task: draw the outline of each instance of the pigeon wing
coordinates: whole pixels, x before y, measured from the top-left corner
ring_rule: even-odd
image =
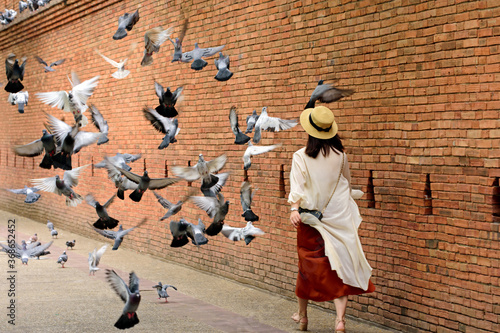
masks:
[[[50,242],[43,245],[41,245],[31,249],[29,249],[27,254],[30,256],[36,256],[46,250],[52,245],[53,241],[50,241]]]
[[[115,166],[118,171],[122,173],[125,177],[138,184],[139,184],[141,180],[141,176],[138,175]]]
[[[169,209],[171,208],[172,204],[171,202],[164,198],[160,196],[160,195],[153,191],[154,194],[158,201],[164,208]]]
[[[126,303],[128,301],[129,297],[130,291],[128,287],[121,277],[120,278],[114,270],[112,270],[106,269],[106,274],[107,280],[110,284],[113,289],[118,295],[122,300],[122,301]]]
[[[52,107],[56,107],[65,111],[70,112],[68,92],[64,91],[57,91],[55,92],[48,92],[36,93],[37,97],[44,103],[49,105]]]
[[[107,245],[103,245],[95,254],[95,256],[94,265],[97,266],[99,265],[100,260],[107,248]]]
[[[212,219],[215,215],[217,210],[217,206],[218,202],[216,198],[212,197],[211,197],[192,196],[191,199],[195,204],[197,206],[201,209],[207,212],[208,216]]]
[[[57,66],[63,64],[65,61],[65,59],[61,59],[56,61],[52,63],[51,63],[49,67]]]
[[[75,153],[81,150],[82,148],[92,144],[96,142],[103,134],[100,132],[96,133],[92,132],[79,131],[75,137],[75,140],[73,152]]]
[[[231,227],[227,225],[223,225],[221,232],[224,236],[233,241],[238,241],[242,239],[243,237],[241,228],[237,228]]]
[[[72,127],[64,122],[49,114],[47,114],[48,120],[48,126],[50,130],[56,137],[58,142],[64,142],[64,140],[68,134],[72,131]]]
[[[151,190],[157,189],[161,189],[173,184],[181,180],[181,178],[158,178],[156,179],[151,179],[149,183],[149,187],[147,187]]]
[[[53,177],[43,178],[37,179],[33,179],[31,180],[32,184],[38,188],[43,191],[59,194],[61,194],[61,192],[57,189],[56,184],[56,180],[55,176]]]
[[[73,95],[80,104],[86,104],[88,98],[92,95],[95,88],[97,87],[98,83],[99,75],[90,79],[78,84],[74,86],[73,87],[72,91]]]
[[[164,89],[162,85],[156,82],[154,83],[155,89],[155,90],[157,97],[161,100],[163,100]]]
[[[166,134],[168,126],[166,126],[164,117],[158,114],[155,110],[148,108],[144,107],[146,108],[143,108],[143,113],[146,119],[150,121],[150,122],[156,130],[164,134]]]
[[[65,184],[71,187],[74,187],[78,185],[78,178],[80,174],[84,169],[90,165],[91,164],[88,164],[74,169],[65,171],[64,174],[64,180]]]
[[[92,120],[94,124],[101,133],[107,133],[109,128],[102,115],[98,109],[93,105],[90,105],[90,107],[92,115]]]
[[[116,237],[117,232],[110,230],[104,230],[98,229],[94,227],[90,224],[89,224],[96,232],[109,239],[113,239],[113,241]]]
[[[213,173],[218,171],[223,168],[227,160],[227,156],[224,154],[208,162],[207,165],[208,168],[210,173]]]
[[[85,201],[91,206],[95,208],[96,207],[96,203],[95,199],[91,194],[87,194],[85,197]]]
[[[6,190],[16,194],[22,194],[26,195],[27,193],[26,189],[6,189]]]
[[[103,206],[104,208],[108,208],[110,205],[114,200],[116,196],[116,194],[114,195],[109,199],[108,200]]]
[[[265,153],[270,151],[281,146],[281,144],[276,144],[278,145],[260,146],[252,146],[248,148],[251,155],[257,155]]]
[[[193,181],[197,180],[200,176],[200,175],[195,166],[193,167],[187,167],[173,166],[172,170],[175,175],[184,179],[188,181]]]
[[[134,293],[139,292],[139,279],[136,274],[132,271],[129,275],[129,289],[131,293]]]
[[[48,66],[48,64],[41,58],[37,56],[35,56],[35,58],[40,64],[44,64],[42,65]]]
[[[207,48],[201,49],[202,55],[202,57],[208,57],[213,55],[221,51],[225,46],[226,45],[222,45],[222,46],[211,48]]]
[[[134,155],[133,154],[129,154],[125,153],[127,154],[121,154],[124,159],[126,163],[130,163],[135,161],[142,157],[142,154],[138,154]]]
[[[102,54],[96,49],[95,52],[99,55],[106,61],[113,66],[117,68],[119,68],[121,67],[120,64],[113,60],[107,57]]]
[[[13,149],[16,154],[20,156],[23,156],[32,157],[41,155],[44,149],[41,139],[38,139],[30,143],[23,145],[14,146]]]

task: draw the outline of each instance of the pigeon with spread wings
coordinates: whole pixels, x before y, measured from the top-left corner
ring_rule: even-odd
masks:
[[[127,36],[127,31],[131,31],[133,27],[139,20],[139,13],[138,9],[132,14],[126,13],[118,18],[118,28],[113,37],[114,40],[118,40],[123,38]]]
[[[127,285],[122,278],[118,276],[116,272],[113,270],[106,269],[106,277],[108,282],[125,304],[120,317],[114,325],[117,329],[127,329],[132,327],[139,323],[139,320],[136,312],[140,303],[141,297],[139,290],[139,279],[135,273],[131,272],[129,275],[129,285]]]
[[[218,192],[217,197],[210,197],[192,196],[190,199],[194,202],[196,206],[206,211],[206,212],[210,218],[213,218],[213,222],[211,224],[206,230],[206,234],[210,236],[214,236],[218,234],[222,229],[223,224],[229,208],[229,201],[225,201],[223,194]]]
[[[142,154],[130,154],[126,153],[122,154],[117,152],[115,156],[107,157],[110,162],[114,165],[118,166],[125,170],[130,171],[132,168],[126,164],[135,161],[142,157]],[[93,165],[97,168],[106,168],[106,160],[105,160]]]
[[[268,152],[281,146],[281,143],[279,144],[267,146],[254,146],[249,140],[248,145],[248,146],[243,156],[244,166],[244,170],[248,170],[251,166],[251,158],[252,156],[262,154]]]
[[[180,130],[178,126],[178,118],[173,118],[175,119],[165,117],[159,114],[156,110],[149,108],[143,108],[143,113],[145,117],[153,126],[158,132],[165,134],[164,138],[158,148],[159,149],[164,149],[168,147],[170,143],[174,143],[178,141],[175,137],[179,132]]]
[[[90,193],[84,198],[88,204],[96,209],[96,212],[99,217],[99,219],[92,225],[96,228],[101,229],[113,229],[118,225],[119,221],[109,216],[106,210],[110,205],[113,201],[116,195],[116,194],[111,197],[103,206],[97,201],[95,199]]]
[[[267,107],[263,107],[262,111],[258,119],[255,124],[255,133],[253,139],[253,143],[259,143],[261,138],[261,131],[265,131],[278,132],[281,130],[286,130],[292,128],[298,124],[298,120],[289,120],[273,117],[268,116],[267,111]]]
[[[174,47],[174,51],[173,58],[171,62],[174,62],[181,61],[182,53],[182,42],[186,34],[188,26],[189,21],[187,17],[184,21],[181,31],[178,37],[173,40],[169,37],[168,38],[173,45]]]
[[[45,150],[45,154],[39,166],[45,169],[51,169],[53,163],[52,158],[56,153],[56,139],[54,135],[50,134],[47,130],[43,129],[42,132],[43,134],[41,138],[34,141],[30,143],[23,145],[14,146],[13,150],[16,154],[20,156],[31,157],[40,156]]]
[[[219,178],[213,174],[223,168],[227,160],[227,156],[224,154],[208,162],[205,161],[203,155],[199,153],[199,159],[196,165],[192,167],[186,167],[174,166],[172,169],[173,173],[189,182],[195,181],[201,177],[202,179],[202,188],[205,189],[210,188],[218,183]]]
[[[170,297],[167,292],[167,288],[171,287],[172,288],[177,291],[177,289],[175,286],[166,284],[164,285],[160,282],[158,282],[158,284],[154,286],[151,287],[157,289],[158,297],[158,299],[164,298],[166,303],[167,302],[168,302],[167,298]]]
[[[156,52],[156,53],[160,51],[160,46],[168,39],[173,29],[169,28],[165,30],[161,27],[156,27],[146,32],[144,37],[145,45],[144,55],[141,62],[141,66],[145,66],[149,65],[153,63],[153,59],[152,55]]]
[[[118,190],[117,191],[117,197],[124,201],[124,194],[126,190],[134,190],[138,188],[138,184],[132,181],[125,177],[123,177],[121,172],[116,168],[120,164],[111,158],[106,157],[104,162],[104,166],[107,170],[108,174],[108,178],[109,178],[114,182],[115,186]],[[129,171],[131,169],[128,165],[125,170]],[[99,163],[99,164],[103,163],[103,162]]]
[[[15,58],[15,54],[12,53],[7,56],[5,63],[6,67],[6,74],[8,81],[7,85],[4,88],[7,92],[16,93],[20,91],[25,88],[21,82],[24,78],[25,66],[27,58],[25,56],[21,60],[23,64],[19,65],[19,60]]]
[[[348,89],[340,89],[333,86],[329,84],[324,84],[324,80],[319,80],[318,84],[311,95],[310,99],[307,104],[305,108],[315,108],[315,102],[318,100],[323,103],[331,103],[340,100],[341,98],[351,96],[354,92],[354,90]]]
[[[221,51],[225,46],[225,45],[217,47],[211,48],[199,48],[198,43],[195,43],[195,48],[191,51],[182,53],[181,62],[191,62],[192,60],[191,68],[195,70],[202,70],[208,63],[201,58],[212,56],[217,53]]]
[[[103,245],[98,251],[96,247],[93,251],[94,252],[89,253],[88,264],[89,262],[89,276],[91,275],[95,275],[95,272],[100,269],[97,267],[99,264],[100,260],[102,257],[107,248],[107,245]]]
[[[179,222],[173,221],[170,222],[170,229],[173,237],[171,247],[181,247],[185,245],[189,242],[189,237],[192,241],[192,243],[198,246],[203,245],[208,243],[208,239],[204,236],[205,232],[205,226],[200,218],[198,221],[198,225],[195,225],[181,218]]]
[[[52,67],[57,66],[63,64],[65,61],[65,59],[61,59],[54,62],[50,64],[50,65],[41,58],[39,56],[35,56],[35,58],[39,63],[43,65],[46,73],[49,72],[53,72],[56,70]]]
[[[133,43],[130,49],[129,53],[125,59],[120,61],[119,63],[107,57],[101,53],[100,54],[99,50],[95,49],[95,52],[99,55],[106,61],[114,67],[118,68],[118,70],[110,75],[116,79],[122,79],[126,77],[130,74],[130,71],[125,69],[125,65],[129,57],[130,56],[137,45],[137,43]]]
[[[237,228],[224,225],[222,229],[221,233],[229,239],[233,241],[239,241],[244,239],[247,246],[257,235],[261,235],[265,234],[261,229],[254,227],[251,221],[247,221],[247,225],[242,228]]]
[[[182,208],[183,203],[187,201],[188,198],[189,200],[189,196],[187,196],[180,200],[176,203],[174,204],[161,196],[154,191],[153,192],[154,194],[160,204],[166,209],[167,209],[167,213],[159,220],[164,220],[171,216],[172,216],[178,213]]]
[[[23,189],[6,189],[6,190],[16,194],[21,194],[26,196],[24,202],[29,204],[34,203],[39,199],[41,195],[37,193],[34,193],[39,191],[39,189],[35,187],[29,187],[25,185]]]
[[[177,116],[178,114],[177,110],[175,109],[175,105],[178,100],[180,101],[182,98],[181,94],[183,90],[183,86],[179,87],[172,93],[168,86],[166,92],[163,87],[163,86],[156,82],[155,83],[155,90],[157,97],[158,95],[160,105],[154,109],[161,115],[165,117],[169,117],[169,118]]]
[[[123,238],[129,233],[136,228],[144,224],[147,220],[147,218],[144,218],[138,225],[128,229],[124,230],[122,225],[120,225],[118,230],[117,231],[107,230],[103,230],[92,227],[96,232],[109,239],[110,239],[114,240],[114,244],[112,250],[117,250],[123,241]]]
[[[15,94],[11,93],[10,93],[7,101],[13,105],[18,105],[18,112],[22,114],[24,113],[24,109],[25,105],[28,105],[29,95],[30,94],[26,91],[21,91]]]

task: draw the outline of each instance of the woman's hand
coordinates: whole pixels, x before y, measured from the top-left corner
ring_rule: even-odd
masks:
[[[298,227],[301,222],[301,220],[300,213],[298,211],[292,211],[290,215],[290,220],[292,224],[295,228],[299,228]]]

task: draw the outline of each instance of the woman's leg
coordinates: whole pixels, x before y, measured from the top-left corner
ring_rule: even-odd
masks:
[[[308,301],[307,299],[303,299],[298,297],[299,313],[302,316],[307,318],[307,311]]]
[[[348,296],[344,296],[333,300],[335,301],[334,302],[337,317],[335,330],[344,330],[345,328],[345,322],[344,324],[346,308],[347,306]]]

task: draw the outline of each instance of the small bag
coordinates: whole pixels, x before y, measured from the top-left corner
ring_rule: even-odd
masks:
[[[308,213],[314,216],[319,220],[320,220],[320,222],[323,217],[323,213],[317,210],[312,210],[304,209],[299,207],[298,211],[299,211],[300,214],[304,213]]]

